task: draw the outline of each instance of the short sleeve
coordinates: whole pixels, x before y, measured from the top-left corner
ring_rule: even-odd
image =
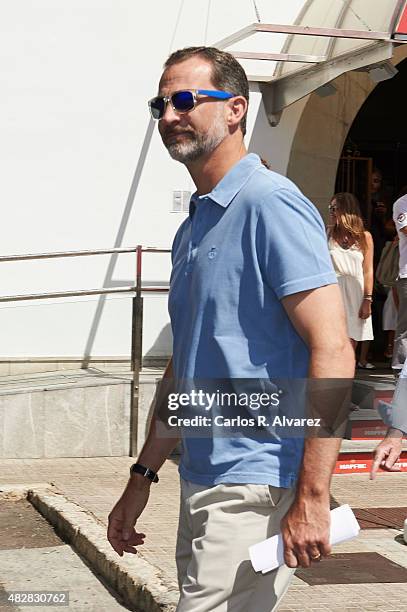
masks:
[[[295,293],[337,283],[336,277],[329,253],[324,225],[321,216],[313,204],[298,191],[283,188],[271,192],[261,203],[257,222],[256,245],[258,260],[264,280],[275,292],[279,299]]]
[[[404,196],[398,200],[394,205],[393,214],[393,218],[396,228],[400,230],[407,226],[407,196]]]

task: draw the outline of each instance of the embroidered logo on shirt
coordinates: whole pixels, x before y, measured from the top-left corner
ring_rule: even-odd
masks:
[[[397,218],[397,222],[399,223],[403,223],[406,219],[407,218],[405,213],[401,213]]]

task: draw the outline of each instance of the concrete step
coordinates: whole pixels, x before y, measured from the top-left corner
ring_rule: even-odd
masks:
[[[36,373],[0,376],[0,396],[4,395],[20,393],[25,393],[33,391],[46,391],[60,389],[101,386],[127,383],[128,384],[133,380],[133,374],[126,368],[121,369],[115,368],[111,370],[93,368],[72,370],[43,372]],[[140,374],[140,382],[146,382],[155,381],[161,378],[163,372],[162,368],[149,367],[142,370]]]
[[[372,440],[382,439],[386,433],[387,427],[383,421],[379,411],[376,409],[358,409],[350,413],[348,428],[348,437],[352,440],[365,440],[374,439]]]
[[[131,388],[132,374],[127,370],[108,371],[90,368],[84,369],[1,376],[0,379],[0,458],[26,458],[122,456],[130,454],[130,443],[132,427],[137,426],[138,449],[143,443],[147,432],[151,404],[157,381],[162,375],[162,368],[146,368],[140,375],[138,419],[133,419],[131,413]]]
[[[124,371],[117,371],[111,373],[92,368],[88,369],[83,369],[40,373],[36,374],[25,374],[0,377],[0,396],[37,391],[47,391],[51,390],[84,387],[90,387],[130,383],[132,379],[131,373]]]
[[[359,377],[355,380],[352,395],[352,401],[358,407],[350,413],[347,433],[347,437],[357,440],[370,439],[381,439],[386,434],[387,428],[378,409],[383,404],[391,404],[396,384],[393,375],[374,374],[370,374],[362,378]]]
[[[343,440],[341,446],[340,453],[344,455],[356,454],[365,453],[369,453],[373,452],[379,442],[376,440]],[[402,444],[403,452],[407,450],[407,439],[403,439],[403,446]]]

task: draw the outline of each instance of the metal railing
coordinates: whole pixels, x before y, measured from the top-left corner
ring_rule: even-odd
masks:
[[[136,265],[135,286],[129,286],[81,290],[74,290],[18,295],[0,296],[0,303],[9,302],[56,298],[124,293],[134,294],[132,301],[131,347],[131,369],[132,373],[131,390],[130,433],[130,457],[138,453],[137,444],[140,374],[142,366],[143,316],[143,293],[159,293],[168,292],[169,286],[142,286],[142,261],[143,253],[170,253],[171,249],[161,249],[137,245],[136,247],[73,251],[65,251],[49,253],[14,255],[0,256],[0,263],[22,261],[100,255],[132,253],[136,253]]]

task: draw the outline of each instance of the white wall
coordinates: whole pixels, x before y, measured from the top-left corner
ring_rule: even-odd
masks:
[[[184,45],[212,43],[255,20],[253,6],[250,1],[204,0],[145,3],[128,0],[3,0],[0,11],[0,73],[1,77],[0,148],[0,200],[3,212],[0,227],[0,254],[86,249],[142,244],[167,248],[185,215],[170,213],[173,189],[194,190],[185,168],[170,159],[148,117],[146,100],[155,93],[162,65],[169,52]],[[130,299],[122,295],[105,298],[77,298],[36,302],[0,304],[0,358],[35,356],[83,356],[87,349],[94,355],[128,356],[130,345]],[[5,295],[132,284],[136,261],[126,254],[116,261],[106,256],[88,258],[0,264],[1,295]],[[248,140],[251,149],[260,152],[271,161],[275,169],[284,172],[287,166],[290,144],[302,107],[289,111],[278,128],[269,128],[258,91],[253,91]],[[158,354],[170,352],[165,296],[146,297],[145,306],[144,352]],[[156,283],[169,280],[169,256],[145,255],[144,282]],[[279,22],[287,21],[303,2],[277,2]],[[270,18],[270,2],[256,2],[264,16]]]

